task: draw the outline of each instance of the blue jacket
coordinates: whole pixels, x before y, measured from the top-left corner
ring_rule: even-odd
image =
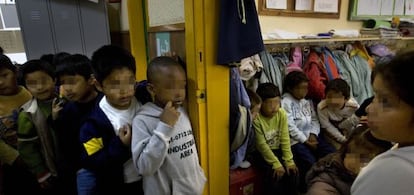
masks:
[[[220,1],[219,31],[218,42],[217,63],[225,65],[233,62],[237,62],[244,58],[249,57],[264,50],[264,46],[259,23],[258,16],[254,0],[227,0],[225,1]]]
[[[115,133],[112,125],[108,118],[99,106],[96,106],[81,128],[79,140],[82,145],[81,154],[81,163],[82,167],[91,171],[96,175],[98,191],[103,193],[114,192],[118,192],[124,182],[123,175],[123,164],[131,158],[131,151],[129,147],[124,145]]]
[[[59,176],[64,179],[65,186],[71,190],[68,194],[72,194],[75,193],[76,187],[76,174],[80,167],[80,156],[81,146],[79,142],[79,132],[82,125],[102,97],[102,93],[98,93],[97,97],[90,101],[85,103],[73,102],[67,102],[64,106],[62,110],[60,111],[59,116],[56,120],[52,122],[54,130],[56,134],[58,146],[59,151],[56,153],[58,161],[57,163]]]

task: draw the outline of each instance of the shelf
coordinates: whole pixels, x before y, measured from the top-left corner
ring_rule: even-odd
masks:
[[[344,42],[363,41],[367,41],[386,40],[414,40],[414,37],[394,37],[390,38],[372,37],[358,37],[354,38],[340,38],[312,39],[284,39],[268,40],[264,40],[264,44],[266,45],[273,44],[281,44],[300,43],[320,43],[339,42]]]

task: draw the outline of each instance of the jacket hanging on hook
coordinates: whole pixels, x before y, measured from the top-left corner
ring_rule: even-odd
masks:
[[[220,4],[220,23],[219,30],[217,63],[224,65],[240,61],[241,59],[252,56],[264,50],[264,46],[259,23],[255,4],[255,0],[222,0]]]

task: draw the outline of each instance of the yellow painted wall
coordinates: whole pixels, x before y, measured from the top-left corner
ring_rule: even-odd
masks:
[[[302,34],[306,34],[322,32],[326,32],[332,29],[336,29],[340,30],[347,29],[360,29],[362,26],[362,22],[358,21],[347,21],[348,14],[349,0],[342,0],[341,2],[340,19],[330,19],[314,18],[294,17],[272,16],[265,16],[259,15],[259,20],[261,27],[262,33],[268,33],[275,29],[279,29],[291,32],[294,32]]]

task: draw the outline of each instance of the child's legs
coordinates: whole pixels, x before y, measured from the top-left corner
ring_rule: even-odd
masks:
[[[279,181],[275,182],[273,182],[272,189],[273,194],[280,194],[293,195],[297,194],[298,191],[297,191],[299,183],[299,175],[288,175],[287,170],[287,169],[284,165],[286,173],[284,175]],[[277,157],[283,165],[282,154],[281,150],[274,150],[273,152]]]
[[[91,195],[98,194],[97,188],[96,186],[97,184],[96,177],[94,173],[86,169],[80,169],[77,173],[77,187],[78,195]]]
[[[313,153],[309,147],[302,143],[297,143],[291,147],[294,158],[295,163],[299,170],[299,187],[300,191],[305,192],[306,190],[306,184],[305,180],[306,174],[311,167],[316,161],[316,159]]]
[[[40,194],[40,187],[37,181],[37,180],[33,174],[24,168],[16,165],[11,165],[3,164],[3,183],[3,189],[4,194]]]
[[[293,195],[298,194],[299,180],[299,175],[288,175],[287,173],[278,181],[273,183],[272,188],[272,195],[277,194],[278,194],[285,195],[283,194],[289,195]]]
[[[335,147],[333,146],[325,140],[325,136],[321,135],[320,134],[317,138],[318,142],[316,153],[318,159],[323,157],[327,155],[328,154],[332,153],[336,151]]]
[[[142,179],[140,180],[135,182],[129,183],[124,183],[123,185],[121,190],[120,188],[120,194],[131,195],[144,195],[142,184]]]
[[[319,136],[323,136],[323,140],[324,138],[326,142],[332,145],[335,149],[336,150],[338,150],[341,146],[342,144],[337,141],[326,133],[325,133],[322,135],[320,134]]]

